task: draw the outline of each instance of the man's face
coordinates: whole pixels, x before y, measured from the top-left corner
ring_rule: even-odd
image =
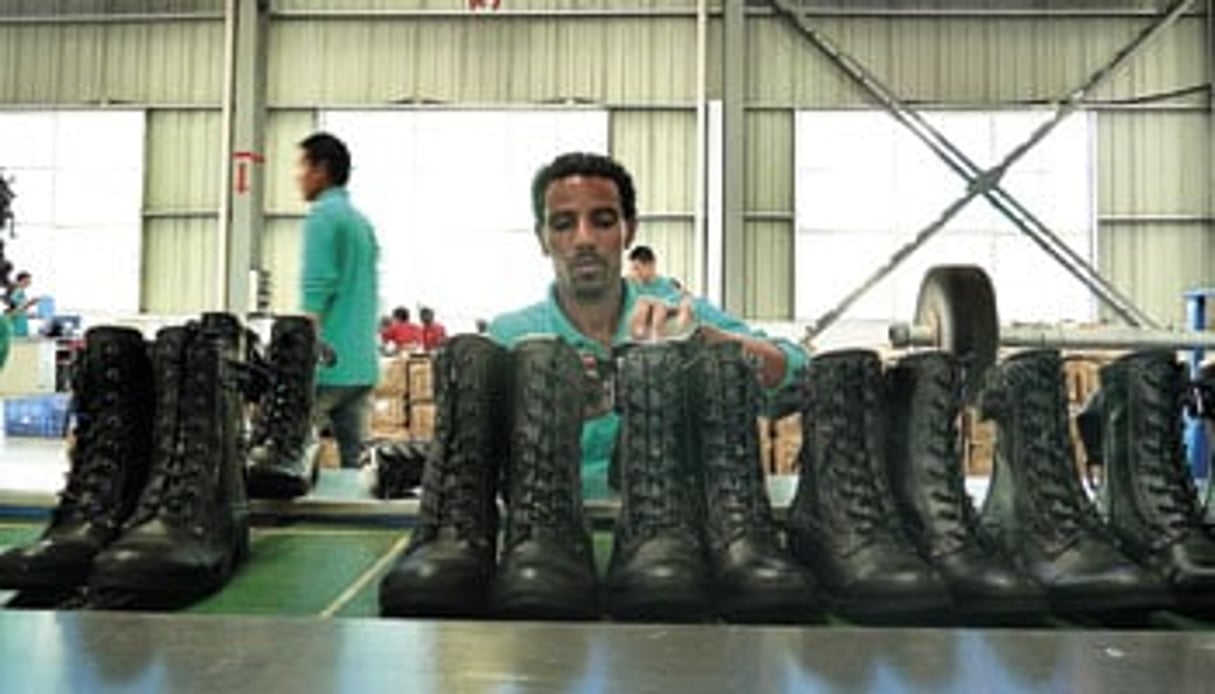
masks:
[[[622,252],[631,244],[636,225],[625,220],[615,183],[611,179],[599,177],[570,176],[551,182],[546,193],[546,217],[541,236],[544,252],[551,257],[558,285],[572,297],[582,300],[594,300],[602,297],[621,281]]]
[[[18,282],[18,286],[22,289],[28,288],[32,283],[32,277],[22,277]]]
[[[644,283],[652,282],[656,275],[656,264],[639,260],[633,260],[631,263],[631,271],[634,278]]]
[[[328,175],[323,166],[316,165],[309,161],[305,152],[301,150],[296,166],[295,178],[299,190],[304,200],[312,203],[328,185]]]

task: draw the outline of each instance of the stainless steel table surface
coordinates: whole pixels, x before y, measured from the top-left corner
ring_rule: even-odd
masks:
[[[856,691],[999,692],[1011,691],[1199,692],[1215,690],[1215,634],[1186,632],[1000,631],[734,627],[725,625],[637,626],[604,623],[570,624],[237,618],[106,613],[0,611],[0,692],[125,691],[204,692],[445,692],[478,691],[681,692]]]

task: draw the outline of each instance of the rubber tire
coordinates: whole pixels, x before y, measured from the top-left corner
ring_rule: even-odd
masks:
[[[961,358],[964,365],[965,397],[968,403],[972,402],[981,388],[987,373],[997,362],[999,343],[999,321],[994,288],[984,268],[970,265],[949,265],[930,268],[922,281],[918,297],[915,318],[915,324],[937,326],[939,348]]]

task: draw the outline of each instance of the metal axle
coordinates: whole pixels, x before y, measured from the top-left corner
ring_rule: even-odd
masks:
[[[1007,347],[1028,347],[1074,349],[1161,349],[1182,350],[1198,348],[1209,349],[1215,348],[1215,331],[1177,331],[1115,327],[1084,329],[1065,327],[1034,327],[1000,326],[999,345]],[[889,327],[888,334],[891,345],[897,348],[910,347],[934,347],[940,345],[938,332],[933,326],[895,323]]]

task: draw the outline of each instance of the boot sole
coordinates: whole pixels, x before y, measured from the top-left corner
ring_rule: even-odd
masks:
[[[312,485],[307,478],[284,474],[276,470],[270,470],[255,468],[250,468],[246,484],[247,492],[250,498],[273,500],[289,500],[308,495],[311,491]]]
[[[617,593],[608,597],[607,611],[615,620],[635,622],[654,622],[689,623],[706,621],[712,614],[706,599],[695,590],[683,586],[649,591],[641,595]]]
[[[593,595],[585,595],[583,600],[558,602],[553,599],[554,593],[541,594],[530,592],[512,592],[500,591],[495,594],[493,601],[493,613],[500,618],[513,620],[562,621],[581,621],[598,619],[600,614],[597,602]]]
[[[380,600],[380,616],[391,618],[438,618],[443,619],[482,618],[488,615],[487,605],[479,601],[470,605],[467,601],[454,603],[453,600],[460,600],[461,596],[454,596],[449,593],[437,594],[428,594],[417,591],[410,591],[407,600],[391,601]]]
[[[1080,599],[1055,599],[1049,601],[1052,611],[1060,614],[1091,615],[1100,615],[1110,613],[1127,613],[1171,609],[1176,606],[1168,596],[1114,595],[1088,597]]]
[[[77,571],[67,571],[60,569],[53,572],[47,571],[0,571],[0,590],[25,591],[66,591],[82,587],[87,585],[92,566],[91,562]]]
[[[859,623],[896,626],[905,625],[921,625],[939,622],[944,623],[948,621],[952,613],[952,607],[949,603],[933,598],[905,597],[897,598],[866,596],[846,598],[828,596],[826,600],[828,609],[831,613]]]
[[[821,623],[825,620],[822,605],[816,600],[809,598],[802,600],[774,599],[769,596],[758,595],[728,600],[721,600],[718,604],[718,614],[725,621],[733,623],[754,624],[808,624]]]

